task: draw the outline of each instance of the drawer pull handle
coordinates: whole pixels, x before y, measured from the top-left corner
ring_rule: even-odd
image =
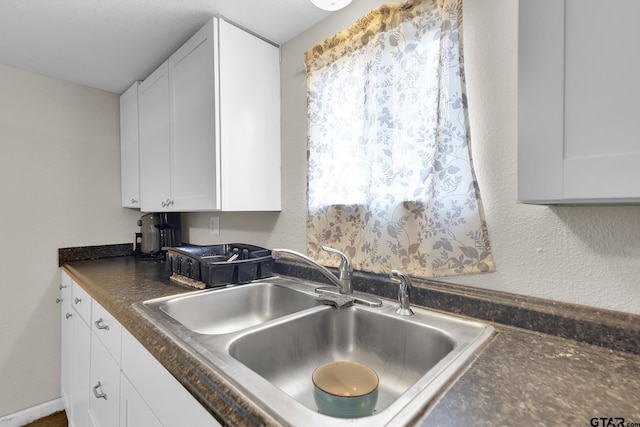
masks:
[[[56,298],[56,303],[58,304],[63,301],[62,299],[58,298]]]
[[[93,392],[95,397],[99,399],[99,398],[103,398],[106,400],[107,400],[107,396],[106,394],[102,392],[101,386],[101,382],[99,381],[98,381],[97,385],[93,387]],[[100,392],[98,392],[98,388],[100,388]]]
[[[105,324],[102,318],[101,318],[94,322],[96,327],[99,329],[108,330],[109,330],[109,326]]]
[[[76,297],[74,300],[74,302],[76,305],[80,303],[82,300],[80,298]]]
[[[68,319],[72,317],[72,314],[70,313],[66,313],[66,316],[65,314],[66,319]]]

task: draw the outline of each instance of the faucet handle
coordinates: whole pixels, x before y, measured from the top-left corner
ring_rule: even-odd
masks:
[[[340,256],[341,260],[339,268],[340,274],[340,279],[350,279],[352,275],[353,271],[352,262],[348,255],[340,251],[330,247],[326,246],[322,246],[322,249],[327,252],[338,255]]]
[[[402,315],[412,315],[413,313],[410,307],[410,290],[412,287],[411,280],[407,274],[399,270],[392,270],[390,276],[391,281],[395,283],[399,284],[399,288],[398,295],[399,306],[396,310],[396,313]]]

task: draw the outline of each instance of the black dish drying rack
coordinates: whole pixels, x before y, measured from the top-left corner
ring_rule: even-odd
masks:
[[[205,287],[214,287],[232,284],[246,283],[254,280],[273,276],[273,272],[275,263],[268,249],[252,245],[240,243],[230,243],[207,246],[191,245],[183,245],[175,247],[165,247],[167,261],[170,266],[171,273],[205,283]]]

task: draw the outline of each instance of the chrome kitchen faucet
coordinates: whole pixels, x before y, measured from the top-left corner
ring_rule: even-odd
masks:
[[[316,292],[338,293],[352,296],[355,301],[366,304],[370,306],[381,306],[382,302],[379,299],[359,294],[353,294],[351,281],[353,274],[353,269],[350,257],[346,254],[340,251],[330,247],[322,246],[322,249],[333,254],[339,255],[341,259],[339,267],[339,277],[337,277],[328,269],[311,258],[305,255],[295,251],[287,249],[272,249],[271,253],[274,259],[279,259],[284,255],[303,261],[314,268],[328,278],[338,289],[323,287],[317,288]]]

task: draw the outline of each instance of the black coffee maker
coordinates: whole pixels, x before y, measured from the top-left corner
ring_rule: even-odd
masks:
[[[140,228],[140,233],[136,233],[136,250],[144,255],[152,256],[161,255],[163,247],[171,247],[181,245],[181,234],[180,213],[147,213],[140,218],[137,223]]]

